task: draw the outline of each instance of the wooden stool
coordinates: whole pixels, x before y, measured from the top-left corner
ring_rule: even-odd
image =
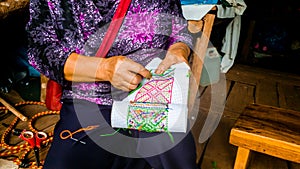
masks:
[[[246,107],[244,112],[240,116],[231,130],[229,142],[234,145],[238,147],[237,155],[235,160],[234,169],[245,169],[247,166],[248,158],[251,150],[270,155],[276,157],[295,162],[300,163],[300,112],[279,108],[263,105],[253,104]]]

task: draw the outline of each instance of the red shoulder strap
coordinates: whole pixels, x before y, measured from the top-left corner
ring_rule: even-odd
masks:
[[[99,48],[97,52],[96,53],[96,57],[106,57],[107,54],[111,47],[111,46],[115,39],[119,31],[120,27],[122,24],[129,6],[131,2],[131,0],[120,0],[120,2],[112,19],[112,21],[109,26],[107,31]]]

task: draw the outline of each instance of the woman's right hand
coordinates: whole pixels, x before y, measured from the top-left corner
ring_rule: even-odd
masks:
[[[106,72],[107,77],[107,81],[111,81],[109,82],[115,87],[122,90],[126,91],[130,91],[135,89],[139,84],[143,78],[147,78],[150,79],[151,75],[150,71],[140,64],[124,56],[113,56],[115,57],[106,58],[102,60],[99,68],[98,71],[105,72]]]
[[[125,91],[129,91],[135,89],[141,81],[143,77],[147,78],[151,78],[151,73],[145,67],[138,63],[124,56],[116,56],[108,58],[104,58],[94,57],[85,56],[74,53],[72,53],[68,58],[65,64],[64,69],[64,73],[65,79],[69,81],[80,82],[109,81],[114,87]]]

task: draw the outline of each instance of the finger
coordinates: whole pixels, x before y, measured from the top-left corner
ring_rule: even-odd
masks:
[[[130,69],[129,70],[134,73],[141,75],[141,76],[146,78],[149,79],[153,76],[152,75],[150,71],[145,68],[145,67],[140,64],[133,61],[129,59],[127,61],[129,62],[126,62],[130,65]]]
[[[131,79],[129,85],[128,83],[128,88],[129,90],[133,90],[136,89],[141,82],[142,80],[142,76],[138,74],[134,74],[136,75],[133,75]]]
[[[116,82],[115,85],[120,86],[118,87],[125,86],[126,90],[128,88],[132,90],[133,89],[134,89],[139,85],[142,80],[142,76],[141,75],[130,72],[127,72],[123,73],[123,74],[119,76],[114,78],[114,82]]]
[[[130,84],[134,85],[138,85],[142,80],[142,76],[138,74],[137,74],[133,76],[131,82],[130,80]]]
[[[129,89],[130,83],[123,81],[115,84],[112,84],[114,87],[123,91],[126,91],[127,92],[131,90]]]
[[[137,88],[138,86],[138,84],[131,84],[127,82],[123,82],[117,86],[114,86],[117,88],[121,90],[129,92],[127,91],[131,91]]]
[[[165,72],[163,71],[165,71],[173,64],[171,62],[167,62],[167,61],[165,58],[159,65],[157,68],[155,72],[157,74],[161,74]]]
[[[179,60],[178,63],[182,63],[183,62],[187,64],[189,64],[187,58],[183,57],[184,56],[179,56],[178,59]]]
[[[137,85],[129,84],[128,87],[129,92],[130,91],[135,89],[139,86]]]
[[[138,85],[142,80],[142,76],[138,74],[131,72],[126,72],[121,75],[123,76],[119,76],[119,79],[117,80],[122,81],[126,81],[126,82],[134,85]]]
[[[143,77],[148,78],[146,79],[151,79],[152,75],[150,71],[145,68],[142,69],[137,73]]]

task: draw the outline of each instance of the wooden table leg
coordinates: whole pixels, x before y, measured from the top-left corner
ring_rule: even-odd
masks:
[[[250,153],[250,150],[242,147],[238,147],[238,149],[235,161],[234,168],[235,169],[246,169],[247,166]]]

